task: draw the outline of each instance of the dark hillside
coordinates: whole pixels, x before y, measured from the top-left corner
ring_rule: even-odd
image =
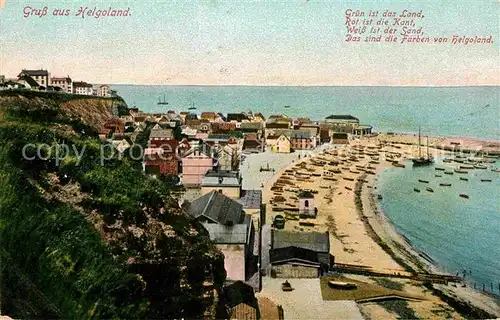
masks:
[[[101,98],[62,97],[57,93],[40,96],[28,92],[0,93],[0,209],[1,313],[16,318],[199,318],[205,316],[213,318],[219,290],[225,278],[222,254],[212,245],[204,228],[185,214],[169,193],[168,187],[158,180],[150,179],[134,169],[134,163],[126,159],[111,159],[101,164],[100,154],[101,142],[93,135],[110,116],[114,102]],[[60,162],[56,159],[55,150],[59,144],[69,145],[71,152]],[[43,144],[41,154],[46,156],[46,161],[36,157],[36,147]],[[80,163],[73,149],[85,150]],[[26,160],[22,155],[23,147],[28,143],[33,145],[26,149]]]

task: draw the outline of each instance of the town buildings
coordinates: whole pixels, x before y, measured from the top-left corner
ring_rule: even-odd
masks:
[[[272,241],[270,253],[271,276],[283,278],[313,278],[321,276],[324,272],[328,271],[334,259],[330,254],[330,249],[329,236],[328,232],[324,233],[314,232],[300,232],[280,230],[272,230]]]
[[[209,193],[214,190],[216,190],[221,193],[228,197],[235,199],[239,199],[241,195],[242,179],[239,171],[212,170],[209,170],[202,179],[201,186],[201,194],[203,195]]]
[[[278,136],[268,136],[266,139],[266,144],[271,148],[269,149],[273,152],[280,153],[290,153],[292,149],[291,150],[292,146],[289,136],[288,136],[284,133],[283,133]]]
[[[241,281],[237,281],[224,287],[223,292],[226,308],[228,309],[227,316],[228,319],[255,320],[260,319],[258,301],[254,294],[254,288]]]
[[[23,69],[18,75],[18,79],[23,79],[21,78],[29,77],[36,81],[37,85],[40,86],[46,87],[51,84],[50,83],[50,75],[48,71],[43,69],[33,70],[29,70]]]
[[[48,70],[42,69],[31,70],[23,69],[18,75],[14,82],[18,83],[28,89],[35,90],[58,91],[69,94],[88,95],[93,95],[105,97],[113,96],[108,84],[94,85],[83,81],[73,82],[70,76],[62,77],[52,76]],[[10,87],[16,88],[15,84]]]
[[[228,279],[235,281],[239,280],[244,281],[246,280],[247,265],[253,252],[254,228],[251,216],[244,213],[242,204],[226,196],[220,192],[214,190],[183,206],[188,213],[202,223],[207,230],[211,239],[224,255],[224,264]]]
[[[193,143],[190,150],[189,150],[182,155],[182,182],[184,186],[191,187],[200,187],[203,178],[208,171],[214,169],[214,162],[213,151],[211,147],[204,143],[199,143],[195,144]]]
[[[66,77],[52,77],[51,80],[51,84],[52,86],[61,88],[61,90],[67,93],[73,93],[73,84],[72,79],[68,76]]]
[[[73,82],[73,92],[74,94],[85,95],[93,95],[93,85],[85,82],[79,81],[77,82]]]

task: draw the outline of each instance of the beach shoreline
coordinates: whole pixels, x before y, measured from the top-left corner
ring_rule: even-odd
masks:
[[[367,160],[361,162],[344,162],[343,169],[347,169],[347,163],[351,169],[342,173],[342,177],[328,182],[326,186],[320,186],[325,181],[306,181],[296,182],[299,188],[311,189],[319,186],[317,204],[319,214],[314,222],[315,228],[301,227],[293,221],[287,222],[289,229],[312,231],[332,231],[330,217],[334,217],[333,229],[334,233],[330,232],[331,252],[339,262],[349,264],[371,266],[373,270],[396,273],[423,273],[446,274],[427,254],[416,249],[404,235],[398,231],[385,214],[377,198],[376,185],[382,171],[394,164],[381,156],[379,161],[371,161],[373,165]],[[327,153],[332,150],[337,154],[357,155],[361,161],[363,152],[351,152],[379,145],[387,137],[383,135],[367,137],[353,141],[347,146],[335,146],[326,152],[313,153],[312,156],[295,161],[278,170],[274,176],[266,182],[263,191],[263,201],[267,207],[266,223],[271,223],[275,206],[271,206],[269,200],[273,199],[271,188],[285,173],[311,164],[311,159],[343,159],[339,156],[331,156]],[[469,288],[457,288],[432,285],[428,288],[421,284],[423,290],[431,290],[438,296],[463,314],[472,312],[477,315],[500,316],[500,306],[495,302],[495,298]],[[398,135],[385,142],[384,155],[399,154],[398,163],[403,163],[415,154],[416,136]],[[372,168],[371,174],[361,173],[353,174],[353,167],[361,168],[362,164]],[[433,153],[443,156],[454,154],[455,152],[433,148]],[[460,139],[476,145],[480,143],[491,143],[491,140]],[[329,197],[330,202],[326,203],[321,199]],[[333,208],[328,203],[336,203],[337,207]],[[442,141],[450,137],[441,137]]]

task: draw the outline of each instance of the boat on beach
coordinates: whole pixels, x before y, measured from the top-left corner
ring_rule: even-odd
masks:
[[[357,284],[348,282],[334,281],[329,280],[328,283],[329,287],[336,289],[350,290],[357,289]]]

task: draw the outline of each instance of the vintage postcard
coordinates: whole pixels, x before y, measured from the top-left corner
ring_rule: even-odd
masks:
[[[124,0],[0,0],[0,313],[2,319],[487,319],[500,318],[500,2],[496,0],[428,1],[360,0]]]

